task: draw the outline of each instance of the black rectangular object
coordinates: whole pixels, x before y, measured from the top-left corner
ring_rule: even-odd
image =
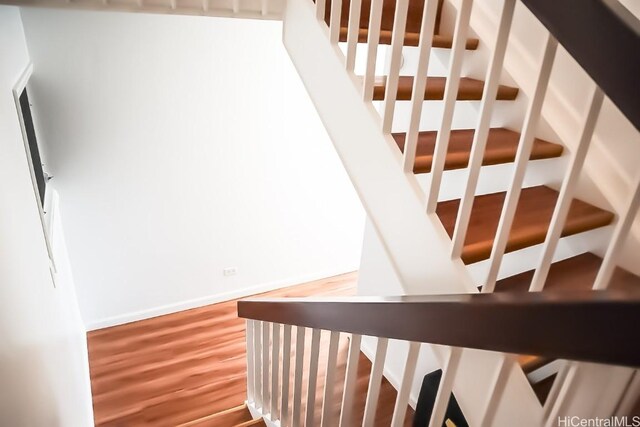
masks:
[[[424,377],[416,407],[413,423],[413,427],[427,427],[431,417],[442,375],[442,370],[437,370],[428,374]],[[457,427],[469,427],[469,426],[453,394],[451,392],[445,415],[444,421],[450,420]],[[445,422],[442,427],[446,427]]]
[[[33,121],[27,90],[25,88],[21,94],[19,99],[23,122],[25,128],[30,155],[41,205],[44,206],[46,186],[46,180],[45,178],[38,146]]]

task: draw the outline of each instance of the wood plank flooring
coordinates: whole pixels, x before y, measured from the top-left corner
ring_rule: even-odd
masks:
[[[234,300],[118,326],[90,332],[88,336],[90,366],[96,426],[177,426],[242,404],[246,397],[245,342],[245,321],[236,316],[236,300]],[[338,296],[355,295],[357,276],[355,272],[259,295],[277,297]],[[395,389],[385,380],[378,413],[381,425],[388,425],[395,400]],[[371,363],[362,355],[359,373],[359,398],[354,416],[361,417]],[[342,336],[338,364],[339,369],[338,378],[344,377],[347,339]],[[317,396],[316,401],[321,402],[324,385],[322,373],[325,355],[321,354]],[[315,415],[318,419],[322,408],[317,402]]]

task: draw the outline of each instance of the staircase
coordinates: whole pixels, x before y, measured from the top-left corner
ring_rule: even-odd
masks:
[[[404,295],[487,294],[491,302],[504,298],[519,307],[517,301],[535,305],[535,298],[552,301],[557,295],[609,289],[631,294],[640,290],[640,278],[617,265],[640,206],[640,174],[634,177],[622,208],[613,209],[578,186],[605,98],[638,130],[640,126],[640,97],[630,91],[640,74],[639,21],[618,6],[599,0],[573,0],[558,4],[536,0],[479,2],[486,16],[492,5],[495,13],[480,23],[494,30],[493,37],[473,28],[481,19],[471,20],[473,0],[302,0],[247,2],[232,0],[226,8],[213,1],[158,0],[74,2],[42,0],[30,4],[251,18],[284,20],[284,44],[307,89],[364,206]],[[522,426],[552,425],[557,416],[574,411],[590,413],[586,403],[600,399],[598,413],[613,414],[637,380],[635,370],[601,366],[593,367],[548,356],[513,355],[497,348],[483,353],[475,346],[433,346],[436,363],[420,353],[421,344],[413,341],[400,353],[407,356],[400,364],[387,360],[387,354],[401,351],[380,332],[365,352],[373,362],[360,425],[373,426],[383,377],[394,378],[397,393],[389,421],[394,427],[405,424],[407,407],[415,401],[416,389],[412,381],[417,365],[444,370],[430,424],[441,426],[449,396],[453,391],[471,425],[513,425],[515,417]],[[305,425],[314,424],[316,408],[323,411],[317,422],[325,426],[336,425],[335,402],[343,426],[351,424],[344,411],[352,408],[362,336],[347,327],[340,329],[274,321],[255,316],[247,324],[249,383],[248,402],[257,414],[281,425],[301,425],[302,377],[309,381]],[[587,108],[570,140],[560,140],[545,124],[544,107],[559,43],[594,80],[585,88]],[[541,52],[526,84],[518,87],[504,66],[516,7],[522,1],[538,24],[545,26]],[[326,354],[326,382],[333,385],[341,333],[349,333],[342,406],[327,386],[315,392],[320,353]],[[312,330],[308,367],[296,360],[293,390],[282,390],[278,409],[278,365],[288,372],[295,364],[286,360],[309,326]],[[252,420],[245,404],[184,425],[264,425],[262,419]],[[532,185],[526,175],[533,163],[565,159],[562,171],[548,165],[545,176]],[[435,50],[447,51],[446,75],[428,75]],[[476,115],[463,127],[456,126],[456,112],[467,103],[475,103]],[[608,378],[608,396],[599,396],[597,387],[588,388],[589,378]],[[484,74],[464,75],[465,66],[474,59],[487,65]],[[463,184],[456,197],[444,197],[455,172]],[[514,121],[496,117],[496,112],[514,110]],[[601,40],[616,44],[616,49],[594,49]],[[491,176],[493,191],[481,186],[484,176]],[[378,62],[381,46],[388,54],[383,68]],[[328,340],[320,340],[320,329],[331,331]],[[294,418],[287,418],[290,396]],[[297,326],[298,341],[292,338],[292,325]],[[566,241],[570,253],[557,250]],[[508,264],[517,256],[518,266]]]
[[[572,144],[538,135],[558,42],[549,32],[532,82],[525,93],[506,80],[504,65],[516,0],[501,1],[499,13],[495,18],[496,33],[486,59],[488,64],[484,78],[463,75],[462,63],[469,60],[468,52],[482,49],[484,40],[470,36],[471,0],[445,2],[406,0],[292,0],[285,10],[284,42],[322,118],[362,200],[377,235],[405,294],[453,293],[457,292],[580,291],[610,288],[632,293],[640,289],[640,278],[615,264],[640,202],[640,174],[631,185],[628,204],[619,212],[576,196],[585,160],[605,96],[598,82],[590,88],[587,112]],[[544,357],[503,355],[482,359],[477,353],[436,349],[436,355],[445,372],[439,393],[446,397],[454,390],[472,425],[507,425],[506,399],[513,413],[520,413],[521,425],[549,424],[568,407],[567,396],[579,365]],[[566,160],[564,171],[551,170],[539,183],[527,184],[527,171],[532,162],[562,157]],[[453,115],[464,102],[479,102],[474,127],[455,128]],[[526,108],[511,126],[496,126],[495,111],[504,111],[517,100]],[[480,176],[492,176],[491,166],[511,164],[507,177],[492,178],[503,191],[485,191],[480,184]],[[428,75],[434,49],[449,49],[446,76]],[[458,198],[442,198],[454,170],[462,170],[464,186]],[[386,362],[385,375],[405,379],[408,363]],[[556,254],[564,239],[571,237],[580,248]],[[439,402],[430,425],[440,426],[445,403]],[[618,389],[628,382],[634,371],[617,372]],[[441,20],[446,6],[453,18],[446,35]],[[381,349],[369,342],[368,356],[377,362]],[[388,45],[384,68],[378,64],[380,46]],[[506,254],[518,254],[518,268],[510,267]],[[493,374],[479,378],[477,372],[485,370]],[[624,113],[632,123],[636,117],[628,111]],[[441,282],[453,284],[444,292]],[[471,376],[480,386],[462,378]],[[436,121],[435,129],[423,127]],[[520,367],[519,372],[511,372],[514,364]]]

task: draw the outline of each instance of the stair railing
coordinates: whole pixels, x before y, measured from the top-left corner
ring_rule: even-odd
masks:
[[[522,0],[547,29],[546,40],[533,89],[529,94],[513,169],[489,258],[486,278],[481,284],[483,293],[493,293],[507,246],[539,124],[559,44],[563,46],[594,80],[586,116],[577,132],[578,142],[571,154],[533,278],[529,286],[531,291],[542,291],[563,230],[594,133],[605,96],[609,97],[636,129],[640,124],[640,98],[627,88],[637,86],[637,77],[640,73],[640,22],[614,0],[578,0],[554,4],[540,0]],[[408,0],[370,0],[366,42],[363,46],[361,15],[363,0],[329,0],[316,0],[314,6],[316,19],[360,94],[364,103],[370,106],[374,96],[374,86],[379,80],[376,73],[383,12],[386,3],[396,3],[381,111],[377,117],[377,124],[388,145],[393,146],[391,138],[408,14],[417,12]],[[459,205],[450,248],[451,258],[455,262],[461,259],[479,179],[517,0],[504,0],[497,21],[496,37],[491,52],[468,164],[464,192]],[[443,97],[443,110],[437,134],[428,187],[426,192],[408,178],[406,185],[418,193],[426,218],[435,218],[459,87],[473,0],[458,0],[448,70]],[[413,174],[432,44],[438,32],[442,4],[436,0],[426,0],[423,5],[416,72],[413,76],[408,127],[399,167],[408,176]],[[592,289],[607,289],[620,253],[640,206],[640,172],[633,180],[627,204],[617,212],[618,218]],[[516,358],[504,353],[493,380],[482,418],[482,425],[490,424]],[[442,373],[441,392],[448,397],[460,356],[454,349],[443,362],[451,368]],[[387,245],[390,258],[403,280],[402,257],[411,251]],[[562,394],[562,389],[570,388],[572,375],[564,375],[575,368],[571,365],[559,375],[569,380],[555,382],[553,393]],[[364,75],[359,79],[354,73],[358,48],[365,52]],[[298,55],[290,46],[297,35],[287,36],[287,16],[285,12],[285,42],[294,61]],[[591,45],[593,28],[598,28],[598,38],[608,42],[598,50]],[[393,242],[392,236],[386,235],[383,225],[376,228],[383,242]],[[338,43],[346,25],[346,44],[341,50]],[[340,153],[340,143],[354,144],[335,136],[334,143]],[[548,415],[555,400],[549,398],[543,411]],[[369,152],[360,151],[360,161],[365,162]],[[383,208],[367,210],[372,217]],[[360,191],[365,207],[368,196]],[[331,134],[331,124],[328,118],[325,122]],[[310,70],[302,70],[303,80]],[[343,161],[349,171],[349,159]]]
[[[404,426],[410,391],[414,378],[417,357],[422,343],[452,346],[455,350],[444,369],[429,426],[442,426],[450,394],[450,387],[443,383],[455,381],[456,367],[463,347],[508,353],[531,354],[554,358],[636,367],[640,367],[640,333],[628,325],[636,325],[640,320],[640,293],[625,293],[619,291],[524,293],[373,298],[356,297],[339,299],[321,298],[244,300],[238,302],[238,316],[246,319],[248,403],[270,421],[278,421],[282,427],[312,426],[318,414],[322,426],[351,426],[362,416],[362,426],[374,426],[388,339],[407,340],[411,345],[395,402],[391,427]],[[362,414],[354,414],[358,365],[361,339],[363,335],[377,337],[377,344],[367,390],[365,407]],[[338,343],[341,335],[350,338],[345,377],[337,377]],[[328,350],[321,356],[320,348],[322,330],[328,340]],[[316,392],[322,390],[322,403],[318,404]],[[317,373],[320,363],[325,368],[322,376]],[[305,342],[306,333],[312,334],[310,344]],[[324,381],[324,386],[317,388],[317,381]],[[292,338],[295,325],[295,344]]]
[[[606,94],[636,128],[640,128],[640,97],[628,89],[637,86],[637,77],[640,73],[640,22],[615,0],[574,0],[557,5],[540,0],[522,0],[525,4],[549,30],[534,89],[528,101],[513,172],[492,250],[487,277],[483,284],[483,292],[492,292],[499,272],[516,210],[555,59],[558,43],[555,34],[559,34],[560,42],[595,80],[587,113],[561,187],[538,266],[530,286],[531,291],[542,290],[562,232]],[[451,247],[451,254],[454,259],[461,257],[467,232],[505,56],[516,0],[504,0],[488,67],[467,170],[467,181],[459,207]],[[472,0],[460,0],[456,16],[451,55],[443,98],[444,106],[432,164],[430,186],[424,197],[426,214],[435,214],[461,75],[461,65],[468,32]],[[430,53],[436,29],[436,16],[439,10],[438,0],[425,0],[422,15],[417,71],[413,77],[410,120],[404,147],[402,167],[406,173],[411,173],[415,161],[420,121],[423,107]],[[336,54],[342,57],[348,72],[353,73],[361,24],[362,0],[354,0],[345,8],[340,0],[330,0],[330,10],[326,10],[326,0],[317,0],[315,4],[315,13],[319,25],[326,29],[329,44],[338,45],[341,26],[347,25],[346,52],[335,48]],[[392,127],[409,4],[409,0],[396,0],[389,64],[385,78],[383,107],[379,117],[381,131],[389,136]],[[635,179],[627,208],[622,211],[594,286],[595,289],[605,289],[612,275],[617,257],[637,213],[640,200],[640,175]],[[373,98],[376,65],[384,0],[371,0],[366,45],[366,65],[360,88],[364,102],[371,102]],[[604,40],[608,40],[606,48],[594,49]]]
[[[421,10],[415,10],[416,1],[395,0],[388,69],[384,81],[381,114],[371,104],[379,84],[376,62],[386,2],[382,0],[349,0],[290,0],[286,3],[280,0],[245,1],[183,0],[76,1],[64,0],[0,0],[4,4],[62,7],[268,19],[284,19],[284,42],[310,93],[370,217],[406,293],[473,292],[477,284],[472,282],[461,260],[494,108],[517,0],[502,0],[495,40],[492,45],[469,162],[464,193],[459,206],[453,238],[449,239],[435,214],[445,166],[473,4],[473,0],[451,0],[456,9],[449,66],[443,95],[443,112],[438,128],[429,186],[424,192],[413,175],[431,49],[439,33],[442,0],[426,0]],[[593,80],[587,113],[579,130],[530,288],[533,292],[543,290],[590,146],[604,100],[608,98],[636,129],[640,129],[640,99],[634,91],[640,71],[640,22],[616,0],[566,0],[560,3],[541,0],[520,0],[548,30],[544,50],[528,100],[513,170],[490,255],[487,275],[481,284],[483,293],[493,293],[507,245],[554,64],[558,43],[568,52]],[[408,17],[417,12],[421,13],[417,69],[413,79],[410,106],[410,117],[403,153],[399,152],[390,134],[393,124]],[[639,172],[632,182],[627,203],[620,209],[593,289],[607,289],[626,238],[637,215],[640,203],[640,176]],[[346,77],[338,82],[322,82],[322,65],[309,59],[320,47],[331,52]],[[496,373],[483,418],[488,423],[513,359],[505,354],[501,367]],[[452,350],[443,362],[448,368],[440,384],[445,396],[460,355]],[[312,29],[295,14],[305,8],[311,8],[314,20]],[[363,77],[354,74],[358,51],[366,52]],[[369,6],[366,42],[362,45],[361,17]],[[304,45],[311,33],[321,33],[322,37]],[[356,97],[361,105],[342,101]],[[344,51],[338,43],[346,36]],[[568,388],[571,382],[556,382]]]

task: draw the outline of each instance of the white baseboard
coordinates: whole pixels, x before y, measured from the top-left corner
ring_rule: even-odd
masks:
[[[263,414],[261,410],[255,407],[252,402],[245,401],[248,409],[253,419],[262,419],[267,427],[281,427],[281,424],[279,420],[275,421],[271,421],[267,414]]]
[[[124,324],[195,308],[249,296],[282,288],[306,283],[353,272],[351,271],[326,271],[324,272],[271,282],[236,290],[201,297],[147,309],[105,318],[87,322],[87,331],[91,331],[95,330]]]

